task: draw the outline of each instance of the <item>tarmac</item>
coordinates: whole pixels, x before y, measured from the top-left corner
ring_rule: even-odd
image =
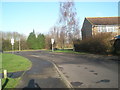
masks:
[[[28,58],[33,63],[33,67],[23,75],[21,83],[24,83],[18,86],[20,87],[24,87],[28,85],[29,86],[28,84],[31,80],[36,82],[37,84],[43,88],[65,88],[110,88],[110,89],[114,88],[118,88],[118,65],[119,63],[117,62],[119,58],[116,57],[102,56],[91,54],[79,55],[75,54],[57,53],[42,51],[32,51],[28,52],[23,52],[17,53],[20,55]]]

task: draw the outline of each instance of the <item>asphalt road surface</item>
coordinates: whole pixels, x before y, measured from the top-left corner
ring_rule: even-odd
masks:
[[[21,79],[19,86],[18,84],[17,88],[24,88],[22,89],[31,88],[67,88],[65,83],[61,80],[61,78],[55,69],[52,63],[44,59],[39,57],[40,58],[32,56],[32,55],[36,55],[34,54],[39,53],[40,55],[40,52],[36,52],[32,51],[33,52],[22,52],[16,53],[14,54],[20,55],[27,58],[32,62],[32,66],[30,70],[26,71],[24,75],[22,77],[22,81]]]
[[[44,51],[24,51],[19,53],[15,52],[15,54],[17,54],[23,56],[29,59],[32,63],[32,68],[29,70],[24,74],[20,83],[18,86],[18,88],[58,88],[67,88],[66,83],[63,82],[62,78],[58,73],[51,62],[55,63],[63,74],[73,87],[78,88],[118,88],[118,64],[117,60],[120,58],[103,57],[103,56],[88,54],[83,55],[62,53],[55,53]]]

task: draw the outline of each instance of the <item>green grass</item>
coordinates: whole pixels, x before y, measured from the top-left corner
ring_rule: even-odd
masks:
[[[8,78],[8,82],[7,82],[5,87],[3,88],[15,88],[19,82],[20,80],[20,78]],[[2,87],[5,83],[6,79],[2,79]]]
[[[65,49],[63,50],[56,50],[53,52],[59,52],[68,53],[81,54],[86,54],[88,53],[82,52],[77,52],[70,50],[66,49],[68,50]]]
[[[27,59],[21,56],[16,55],[7,53],[4,53],[0,55],[0,58],[2,55],[2,60],[0,62],[2,61],[2,72],[5,68],[8,72],[26,71],[25,70],[31,69],[30,68],[32,65],[32,63]],[[8,78],[8,82],[5,87],[6,88],[15,88],[16,86],[19,82],[21,78],[21,77],[17,78]],[[2,85],[4,85],[6,80],[6,79],[3,78],[2,81]]]
[[[2,55],[2,70],[6,69],[8,72],[12,72],[21,71],[28,70],[31,66],[32,65],[30,61],[27,59],[23,57],[12,54],[4,53]]]
[[[0,72],[2,72],[2,53],[0,53]]]
[[[21,51],[32,51],[43,50],[47,50],[45,49],[27,49],[25,50],[20,50]],[[11,51],[13,50],[8,50],[4,52],[19,52],[19,50],[17,50]]]

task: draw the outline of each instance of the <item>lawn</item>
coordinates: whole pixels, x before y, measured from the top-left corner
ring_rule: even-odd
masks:
[[[4,54],[0,55],[0,58],[2,55],[2,71],[5,69],[9,72],[25,71],[26,70],[30,69],[30,68],[32,65],[32,63],[27,59],[23,57],[17,55],[6,53],[2,53]],[[17,78],[10,78],[4,79],[3,77],[2,82],[2,86],[5,86],[5,88],[15,88],[16,86],[19,82],[21,78],[21,77]],[[6,82],[7,80],[7,84]]]
[[[15,88],[19,82],[20,80],[20,78],[9,78],[5,79],[2,79],[2,87],[5,88]]]
[[[3,53],[2,56],[2,70],[6,69],[8,72],[12,72],[21,71],[28,70],[31,66],[32,65],[30,61],[27,59],[21,56],[16,55],[7,53]]]

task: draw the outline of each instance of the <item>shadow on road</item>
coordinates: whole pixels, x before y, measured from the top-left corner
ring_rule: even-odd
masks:
[[[32,89],[32,88],[41,90],[40,86],[36,83],[35,82],[34,78],[33,80],[32,78],[29,82],[27,87],[23,88],[23,90],[27,90],[25,89],[29,90],[27,89]]]

